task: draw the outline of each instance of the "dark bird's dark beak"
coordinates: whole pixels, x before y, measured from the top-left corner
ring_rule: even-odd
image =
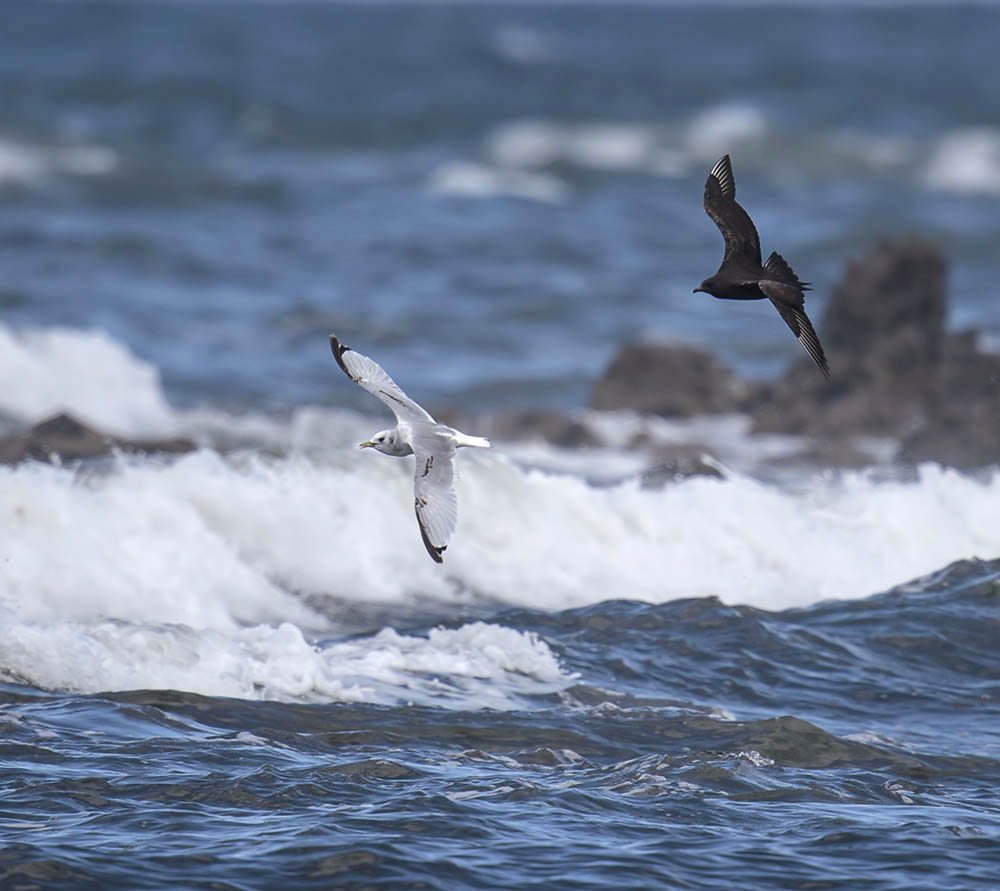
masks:
[[[705,292],[705,289],[701,287],[696,287],[693,291],[692,293]]]

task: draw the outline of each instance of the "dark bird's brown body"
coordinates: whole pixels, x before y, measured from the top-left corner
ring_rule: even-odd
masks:
[[[725,154],[712,169],[706,182],[704,194],[704,210],[718,227],[725,241],[725,254],[719,270],[694,290],[722,299],[751,300],[768,298],[825,376],[829,377],[828,363],[817,335],[804,309],[804,292],[809,289],[808,283],[801,282],[786,261],[774,251],[762,265],[759,237],[751,218],[735,199],[735,184],[729,156]]]

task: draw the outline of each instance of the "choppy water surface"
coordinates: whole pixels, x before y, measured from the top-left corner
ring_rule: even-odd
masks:
[[[424,663],[396,636],[354,639],[373,663],[395,663],[398,679],[392,703],[252,702],[165,691],[79,696],[4,686],[3,804],[6,880],[27,886],[378,887],[421,882],[423,887],[727,887],[737,873],[746,887],[895,888],[988,887],[1000,868],[1000,813],[995,794],[1000,755],[1000,688],[995,671],[1000,563],[964,563],[882,596],[773,613],[696,598],[657,606],[619,599],[563,612],[504,611],[484,623],[412,632],[436,657]],[[522,637],[521,651],[504,647],[505,635]],[[441,638],[459,632],[466,643]]]
[[[799,348],[771,311],[699,299],[690,289],[719,264],[722,240],[700,208],[705,171],[727,150],[767,251],[778,248],[814,286],[809,305],[816,320],[845,262],[880,233],[921,232],[949,253],[952,328],[974,325],[999,344],[1000,92],[983,72],[1000,32],[1000,11],[989,7],[863,9],[107,3],[14,5],[0,29],[0,434],[66,409],[99,429],[134,437],[185,435],[201,446],[185,456],[117,456],[93,462],[0,467],[0,886],[15,888],[692,888],[991,889],[1000,873],[1000,476],[925,465],[903,473],[781,468],[788,441],[751,435],[735,415],[676,423],[615,415],[595,417],[610,445],[590,451],[498,442],[491,452],[460,456],[459,527],[442,568],[427,559],[412,519],[412,466],[356,449],[386,418],[332,363],[328,331],[379,360],[421,402],[469,413],[529,407],[581,410],[594,380],[624,338],[662,335],[707,345],[744,374],[775,374]],[[657,442],[710,444],[723,476],[652,483],[628,442],[638,434]]]

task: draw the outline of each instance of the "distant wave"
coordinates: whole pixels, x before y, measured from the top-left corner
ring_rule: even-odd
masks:
[[[503,196],[527,199],[550,203],[559,203],[567,197],[569,190],[567,185],[556,177],[547,174],[497,168],[473,162],[453,161],[441,165],[432,175],[429,182],[431,192],[464,197],[486,197]]]
[[[753,106],[726,104],[707,107],[684,124],[662,125],[620,123],[616,122],[563,123],[547,120],[520,120],[501,125],[485,137],[484,154],[497,166],[512,168],[537,168],[563,163],[596,170],[648,172],[672,175],[682,173],[695,162],[707,161],[723,153],[765,139],[769,128],[763,112]]]
[[[537,64],[552,61],[555,56],[550,43],[542,33],[537,30],[521,25],[506,25],[496,29],[491,36],[490,43],[495,53],[504,60],[518,64]]]
[[[609,172],[634,172],[674,176],[688,172],[694,165],[714,158],[723,153],[763,139],[769,129],[762,113],[753,107],[725,105],[706,109],[681,130],[664,126],[607,122],[565,123],[549,120],[516,120],[499,126],[485,136],[482,161],[451,161],[440,166],[430,177],[429,186],[432,192],[470,197],[508,196],[560,203],[569,196],[569,185],[546,168],[561,164],[582,169]]]
[[[934,145],[924,171],[924,181],[930,187],[954,192],[1000,196],[1000,128],[987,126],[954,130],[945,134]]]
[[[58,327],[15,331],[0,324],[0,379],[19,382],[17,386],[4,387],[0,393],[0,412],[31,424],[57,412],[68,411],[80,419],[109,432],[125,435],[156,435],[174,432],[176,420],[163,392],[158,369],[135,356],[124,346],[100,330],[82,330]]]
[[[405,635],[388,628],[372,636],[318,646],[307,641],[298,627],[289,623],[252,627],[225,634],[178,625],[152,625],[107,621],[85,626],[70,622],[14,625],[0,647],[0,673],[28,679],[38,686],[86,693],[146,689],[172,689],[214,696],[256,699],[430,704],[466,708],[512,708],[519,693],[541,693],[570,686],[574,676],[564,671],[546,643],[533,634],[479,621],[453,629],[435,628],[426,636]]]
[[[29,183],[43,179],[52,174],[66,174],[82,176],[100,176],[113,172],[118,165],[118,155],[112,150],[102,146],[70,146],[64,147],[42,146],[0,139],[0,186],[6,183]]]
[[[456,161],[442,166],[432,177],[433,189],[479,197],[508,194],[554,201],[566,196],[569,185],[554,177],[553,168],[677,177],[696,173],[726,152],[738,153],[743,162],[765,170],[794,169],[797,164],[810,173],[829,170],[831,177],[850,169],[867,176],[902,176],[927,188],[971,194],[1000,195],[1000,129],[988,125],[948,131],[931,140],[892,134],[878,134],[840,128],[823,133],[782,130],[761,108],[741,102],[707,106],[685,120],[659,124],[603,121],[567,122],[551,119],[513,120],[495,127],[483,136],[482,161]],[[518,177],[540,177],[520,183]]]

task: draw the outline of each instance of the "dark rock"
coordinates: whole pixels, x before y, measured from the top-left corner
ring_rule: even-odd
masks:
[[[949,335],[945,343],[941,373],[931,394],[928,415],[925,423],[905,438],[899,453],[899,460],[910,463],[935,461],[966,470],[1000,464],[1000,355],[979,352],[975,331]]]
[[[875,356],[881,365],[896,370],[929,370],[935,367],[940,357],[944,338],[947,307],[945,258],[936,246],[921,239],[911,238],[906,240],[884,241],[863,258],[849,263],[841,280],[831,296],[822,324],[824,344],[845,359],[867,359]],[[837,373],[851,377],[854,368],[845,363]]]
[[[101,433],[83,424],[70,415],[64,413],[42,421],[27,432],[0,437],[0,463],[15,464],[28,459],[44,461],[93,459],[110,455],[114,450],[130,453],[149,452],[181,453],[196,449],[194,442],[181,438],[134,440],[121,438]]]
[[[859,447],[856,440],[848,437],[823,437],[807,440],[808,445],[800,451],[784,455],[773,460],[772,464],[787,467],[791,465],[799,465],[807,467],[818,467],[861,468],[871,466],[873,462],[873,456]]]
[[[492,414],[472,415],[445,408],[438,408],[433,415],[441,422],[465,431],[474,431],[474,435],[482,435],[494,440],[507,441],[537,440],[568,448],[600,446],[604,443],[585,423],[560,412],[546,409],[528,409]]]
[[[641,486],[645,488],[658,489],[669,483],[694,476],[705,476],[719,478],[724,477],[708,448],[694,444],[679,444],[674,446],[660,448],[657,453],[655,463],[641,475]]]
[[[590,402],[590,407],[601,410],[627,410],[668,417],[683,417],[739,410],[747,394],[747,386],[738,380],[733,373],[709,352],[695,347],[675,344],[635,343],[623,346],[595,385]]]
[[[490,435],[499,439],[513,440],[540,439],[555,445],[569,448],[578,447],[598,446],[602,444],[598,436],[580,421],[554,411],[533,409],[529,409],[494,416],[487,425]]]
[[[804,433],[832,446],[820,449],[815,458],[826,454],[841,466],[852,463],[849,453],[837,458],[842,443],[854,435],[884,435],[903,439],[897,459],[904,462],[936,461],[967,470],[1000,462],[1000,357],[980,352],[975,332],[948,334],[945,329],[947,306],[945,261],[937,247],[917,239],[884,242],[862,260],[850,264],[834,293],[820,328],[834,378],[829,382],[818,379],[807,361],[797,362],[775,386],[771,397],[753,410],[754,432]]]
[[[808,361],[800,360],[776,383],[771,397],[754,410],[754,432],[804,433],[820,437],[860,435],[902,435],[925,425],[945,340],[944,322],[947,306],[944,257],[934,245],[915,239],[882,242],[866,257],[850,264],[833,293],[819,332],[826,347],[833,377],[829,382],[818,377]]]

